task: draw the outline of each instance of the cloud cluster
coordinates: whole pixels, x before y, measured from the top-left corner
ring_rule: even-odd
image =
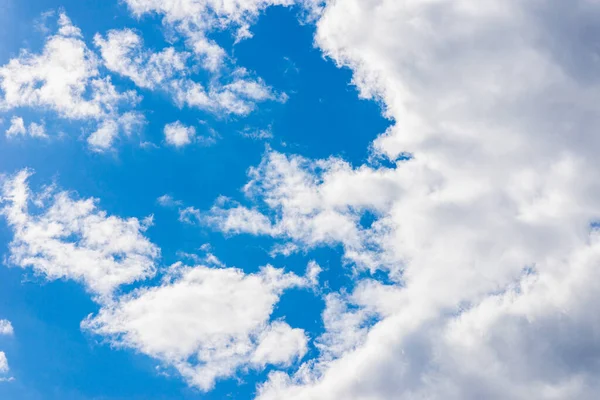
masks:
[[[158,53],[153,53],[143,48],[143,39],[131,29],[122,30],[112,30],[107,33],[105,38],[99,34],[95,34],[94,41],[99,50],[105,65],[108,69],[130,79],[138,86],[142,88],[153,89],[163,84],[177,74],[185,70],[188,53],[176,51],[173,47],[169,47]]]
[[[261,78],[254,78],[245,68],[234,68],[228,70],[208,68],[208,79],[204,84],[191,77],[199,71],[190,51],[177,51],[174,47],[167,47],[157,53],[145,48],[142,38],[132,29],[110,30],[104,35],[97,33],[94,37],[94,43],[99,55],[85,43],[81,30],[72,23],[65,13],[60,13],[58,20],[58,32],[47,37],[44,47],[38,55],[25,50],[0,68],[0,110],[7,111],[23,107],[28,107],[38,111],[52,111],[64,119],[90,123],[96,127],[88,136],[88,144],[93,151],[105,151],[113,147],[120,134],[128,136],[142,127],[145,121],[142,114],[131,110],[142,98],[133,90],[120,91],[113,83],[107,71],[131,79],[139,88],[165,91],[178,106],[199,108],[220,116],[235,115],[247,115],[256,108],[256,104],[268,100],[284,102],[287,96],[274,92]],[[14,117],[7,136],[28,135],[38,137],[46,137],[44,125],[32,123],[27,128],[20,117]],[[139,14],[139,4],[131,9]],[[239,18],[234,12],[230,18]],[[251,19],[244,17],[248,24]],[[249,14],[257,14],[258,9]],[[160,2],[166,7],[167,2]]]
[[[600,76],[593,64],[597,54],[593,34],[599,30],[600,7],[594,2],[578,1],[567,6],[542,2],[498,1],[379,1],[329,1],[317,22],[316,42],[326,55],[353,70],[353,81],[363,97],[379,101],[393,125],[373,142],[372,162],[355,167],[340,159],[310,160],[269,151],[260,166],[251,170],[246,192],[251,205],[216,202],[207,221],[228,233],[247,232],[280,238],[299,248],[343,244],[347,260],[365,269],[386,271],[388,280],[362,279],[348,296],[332,297],[324,314],[328,330],[318,341],[322,354],[290,375],[276,371],[260,389],[259,399],[463,399],[594,398],[598,390],[598,318],[589,308],[598,301],[598,235],[595,224],[600,216],[600,186],[594,177],[600,166],[597,160],[599,113],[593,108],[598,100]],[[385,158],[390,167],[382,167],[377,158]]]
[[[351,261],[374,269],[381,267],[381,260],[369,249],[377,244],[373,241],[375,227],[364,229],[361,224],[361,217],[366,211],[383,212],[391,203],[396,195],[403,191],[395,179],[394,170],[374,170],[364,166],[356,171],[347,163],[340,159],[334,158],[313,162],[300,156],[291,156],[268,150],[259,166],[250,169],[249,174],[251,179],[243,190],[248,198],[260,201],[259,207],[248,207],[224,198],[219,199],[211,210],[200,218],[202,222],[210,224],[227,233],[247,233],[267,235],[282,239],[297,248],[311,248],[325,244],[332,245],[343,244],[346,250],[346,257]],[[270,212],[266,214],[258,209],[266,209]]]
[[[205,258],[193,257],[196,261],[205,263],[191,267],[176,263],[168,268],[157,285],[144,285],[132,291],[122,286],[156,275],[160,250],[143,234],[153,220],[110,216],[98,209],[96,199],[77,200],[72,193],[57,190],[53,185],[33,194],[28,185],[31,172],[24,170],[4,179],[0,197],[1,213],[15,233],[9,248],[9,263],[24,268],[30,268],[47,280],[68,279],[83,283],[101,307],[98,315],[90,315],[82,324],[82,329],[105,338],[115,346],[130,348],[160,360],[165,367],[174,368],[193,386],[203,390],[212,388],[216,380],[232,376],[239,370],[262,370],[268,365],[286,367],[305,355],[308,345],[308,338],[302,329],[293,328],[282,320],[271,321],[271,314],[282,293],[288,288],[311,288],[317,284],[320,268],[314,261],[308,265],[306,276],[299,276],[271,266],[262,267],[258,272],[249,274],[235,268],[228,268],[210,253]],[[13,334],[12,324],[0,319],[0,334]],[[8,371],[4,353],[0,353],[0,372]],[[175,201],[163,195],[159,202],[167,204]]]
[[[134,105],[138,100],[137,95],[131,91],[119,92],[112,83],[109,77],[101,74],[99,59],[86,45],[78,28],[72,24],[64,12],[59,18],[58,23],[59,28],[57,33],[48,37],[40,55],[24,51],[4,65],[0,67],[0,110],[8,110],[23,107],[54,111],[62,118],[81,121],[92,120],[102,125],[115,124],[111,131],[103,131],[109,134],[109,139],[92,141],[92,148],[96,150],[105,150],[111,145],[119,124],[119,105]],[[32,135],[44,132],[30,126],[28,131]],[[22,133],[26,128],[17,129],[14,133]]]
[[[11,118],[9,129],[6,130],[6,137],[24,136],[28,135],[32,137],[42,138],[46,138],[47,136],[44,125],[33,122],[26,126],[24,120],[20,117],[15,116]]]
[[[600,300],[600,184],[596,177],[598,170],[600,73],[595,39],[600,29],[600,4],[583,0],[562,4],[539,1],[461,0],[334,0],[324,3],[310,0],[317,29],[316,44],[339,65],[349,67],[362,97],[379,101],[392,126],[372,143],[370,162],[357,166],[336,157],[315,160],[268,150],[259,166],[251,168],[243,202],[220,198],[207,213],[183,205],[169,196],[161,196],[159,204],[180,208],[180,219],[209,224],[229,234],[246,233],[273,237],[279,253],[342,245],[346,261],[361,270],[352,286],[325,296],[324,332],[314,340],[319,353],[290,373],[274,370],[258,389],[259,400],[410,399],[595,399],[600,389],[600,319],[593,308]],[[135,349],[177,370],[192,385],[208,391],[217,379],[269,364],[288,366],[305,355],[308,343],[306,332],[270,318],[274,307],[285,288],[315,286],[319,268],[311,264],[303,277],[268,266],[250,274],[220,265],[187,267],[177,262],[159,282],[102,302],[101,311],[82,322],[84,330],[106,337],[113,345]],[[2,193],[3,213],[15,231],[10,262],[30,267],[51,279],[68,278],[84,282],[91,291],[107,298],[117,287],[154,274],[158,250],[142,233],[148,223],[105,215],[92,200],[73,200],[67,192],[47,192],[32,198],[26,183],[26,170],[5,182]],[[59,33],[50,38],[42,55],[25,54],[0,69],[4,108],[41,104],[71,118],[93,116],[110,132],[115,108],[110,96],[85,98],[79,82],[110,82],[97,78],[96,60],[79,38],[79,31],[62,17]],[[183,66],[190,55],[168,48],[156,54],[143,49],[141,39],[133,31],[115,31],[95,38],[107,67],[146,88],[169,86],[178,104],[246,115],[257,102],[275,96],[260,80],[239,79],[208,89],[187,77]],[[248,36],[250,23],[269,5],[290,5],[288,1],[248,0],[126,0],[134,15],[163,14],[164,23],[186,37],[188,46],[211,72],[221,69],[225,54],[207,35],[218,29],[236,27],[238,39]],[[69,81],[55,81],[40,68],[43,60],[74,69]],[[176,146],[190,141],[189,127],[166,134]],[[42,208],[38,214],[27,211],[30,201]],[[34,71],[35,78],[20,78],[22,71]]]
[[[189,52],[180,52],[170,46],[157,53],[145,48],[142,38],[131,29],[110,30],[105,38],[97,33],[94,39],[106,67],[113,72],[131,79],[139,87],[153,90],[160,89],[168,93],[179,107],[195,107],[218,114],[229,114],[248,115],[255,107],[255,103],[270,100],[284,101],[286,96],[277,95],[260,79],[252,79],[244,68],[237,68],[225,79],[226,83],[221,83],[221,79],[211,70],[212,77],[206,87],[190,77],[194,70],[193,64],[189,63],[190,56]]]
[[[9,247],[10,253],[9,263],[23,268],[30,267],[37,273],[51,280],[65,278],[83,282],[92,293],[102,296],[109,296],[119,286],[152,276],[156,271],[155,262],[159,255],[159,249],[143,235],[151,220],[139,220],[135,218],[123,219],[99,210],[96,199],[74,200],[69,192],[57,192],[51,187],[39,195],[32,195],[27,183],[30,172],[25,170],[4,181],[0,198],[2,206],[1,212],[14,231],[14,237]],[[36,211],[30,211],[31,206],[35,206]]]

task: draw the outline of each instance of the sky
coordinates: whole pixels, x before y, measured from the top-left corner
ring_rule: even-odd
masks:
[[[600,75],[599,62],[600,3],[596,1],[429,0],[0,0],[0,398],[12,400],[223,399],[289,400],[490,399],[595,399],[600,389],[600,241],[599,126]]]

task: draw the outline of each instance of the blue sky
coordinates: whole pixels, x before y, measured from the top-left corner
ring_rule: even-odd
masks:
[[[599,73],[593,32],[600,30],[600,5],[578,0],[569,8],[551,2],[366,0],[110,0],[106,1],[0,0],[0,303],[0,399],[255,399],[259,400],[516,399],[593,399],[597,397],[600,350],[598,337],[600,188],[597,182]]]

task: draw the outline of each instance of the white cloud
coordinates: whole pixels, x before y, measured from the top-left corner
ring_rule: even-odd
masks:
[[[222,67],[226,54],[224,50],[208,37],[211,32],[231,28],[236,29],[236,36],[238,40],[251,36],[249,28],[263,10],[270,6],[277,5],[292,5],[294,0],[237,0],[233,1],[213,0],[169,0],[165,1],[155,0],[125,0],[134,15],[139,16],[151,13],[160,14],[164,16],[163,22],[171,26],[186,38],[188,45],[202,59],[204,67],[209,70],[215,71]]]
[[[27,131],[23,118],[19,117],[12,117],[10,122],[10,126],[7,130],[6,132],[6,136],[10,137],[11,136],[26,135]]]
[[[252,206],[217,203],[208,221],[226,232],[248,232],[274,236],[303,249],[325,244],[343,244],[346,259],[363,268],[388,272],[388,285],[371,280],[357,281],[355,290],[338,306],[330,299],[324,316],[327,332],[317,340],[321,354],[291,374],[273,373],[258,395],[260,399],[320,400],[343,399],[530,399],[595,398],[597,393],[598,319],[590,312],[600,293],[597,276],[598,232],[590,226],[600,218],[600,186],[594,176],[600,168],[597,158],[599,114],[593,106],[598,102],[600,78],[592,60],[597,56],[592,33],[599,29],[600,6],[583,0],[565,5],[488,0],[475,4],[468,1],[351,1],[329,2],[317,22],[316,44],[340,65],[350,67],[361,96],[380,101],[393,126],[373,142],[373,162],[356,167],[339,159],[313,160],[268,151],[261,165],[251,170],[246,191]],[[376,157],[387,157],[393,166],[381,167]],[[253,215],[252,219],[234,218],[239,215]],[[365,215],[375,220],[365,225]]]
[[[195,139],[196,135],[196,131],[195,127],[191,126],[186,126],[179,121],[178,121],[165,125],[164,130],[165,139],[168,144],[177,147],[183,147],[192,143]]]
[[[333,360],[341,356],[363,344],[366,338],[368,332],[368,328],[365,323],[371,317],[366,310],[359,308],[352,309],[352,302],[344,296],[335,293],[325,296],[326,306],[323,312],[322,317],[325,329],[325,333],[317,338],[316,345],[321,351],[321,362]]]
[[[98,33],[94,38],[94,42],[99,48],[106,67],[112,71],[129,78],[137,85],[144,88],[153,89],[186,69],[186,60],[190,54],[183,52],[178,52],[172,47],[166,48],[157,54],[143,49],[143,40],[139,35],[130,29],[122,30],[112,30],[108,32],[105,39]]]
[[[29,127],[26,127],[23,118],[15,116],[11,118],[10,125],[6,132],[6,137],[24,136],[28,135],[34,137],[43,138],[47,137],[44,124],[40,124],[33,122],[29,124]]]
[[[244,189],[248,197],[262,200],[275,214],[273,220],[257,210],[219,199],[203,221],[229,233],[238,233],[245,232],[281,237],[312,248],[325,243],[331,244],[342,243],[348,248],[347,255],[364,247],[363,236],[359,226],[360,216],[358,211],[372,201],[371,196],[377,188],[375,183],[369,183],[371,173],[366,170],[361,172],[362,178],[357,177],[353,185],[345,186],[345,182],[339,182],[344,176],[352,174],[350,166],[339,159],[322,160],[312,165],[310,161],[298,156],[288,157],[280,153],[268,152],[259,166],[251,169],[249,173],[251,180]],[[387,201],[378,195],[376,201],[383,202]]]
[[[195,107],[215,113],[246,115],[250,113],[255,109],[258,102],[263,102],[268,100],[281,101],[285,101],[285,95],[278,95],[260,79],[255,80],[248,77],[248,73],[244,70],[241,70],[233,75],[233,82],[224,85],[218,84],[211,84],[208,89],[199,83],[188,79],[173,80],[171,83],[171,90],[176,104],[181,107],[186,106],[191,107]]]
[[[0,67],[0,109],[7,110],[23,107],[55,111],[60,117],[73,120],[91,120],[106,124],[102,121],[118,119],[118,108],[120,104],[134,104],[139,100],[134,92],[119,93],[115,88],[108,77],[102,76],[99,71],[99,59],[83,42],[79,28],[75,27],[65,14],[60,14],[58,22],[59,26],[58,33],[48,37],[41,54],[34,54],[24,50],[19,55]],[[45,134],[40,125],[32,125],[28,130],[31,135]]]
[[[47,279],[71,279],[85,284],[101,307],[99,313],[82,321],[82,328],[105,337],[114,345],[131,348],[157,359],[167,367],[175,368],[190,384],[203,390],[209,390],[217,379],[233,376],[240,370],[262,370],[268,365],[287,367],[304,356],[307,350],[308,339],[303,330],[292,328],[282,320],[271,321],[272,310],[285,290],[294,287],[309,288],[315,285],[321,267],[311,262],[304,277],[269,266],[262,267],[257,273],[247,274],[238,269],[228,268],[210,252],[210,246],[202,246],[205,257],[192,257],[207,264],[188,268],[179,262],[168,268],[157,286],[146,286],[124,293],[117,291],[119,287],[154,275],[159,251],[142,233],[152,223],[151,217],[140,221],[135,218],[123,219],[98,210],[96,199],[75,200],[72,193],[58,191],[54,186],[47,187],[38,194],[32,193],[27,182],[31,172],[24,170],[13,176],[4,178],[0,199],[1,213],[15,233],[9,247],[9,264],[24,268],[29,267]],[[12,334],[12,324],[0,319],[0,334]],[[163,195],[160,202],[169,204],[176,201]]]
[[[97,201],[93,198],[82,200],[74,200],[69,192],[57,192],[51,187],[39,195],[32,194],[26,182],[31,173],[26,170],[4,180],[0,199],[3,206],[1,212],[14,232],[14,237],[9,246],[10,255],[8,262],[23,268],[32,267],[34,271],[50,280],[64,278],[77,280],[84,283],[91,292],[107,298],[118,286],[151,276],[155,273],[155,261],[159,255],[159,249],[142,234],[151,222],[148,218],[140,222],[137,218],[124,219],[109,215],[97,208]],[[32,203],[36,205],[35,213],[28,211]]]
[[[91,149],[98,152],[102,152],[110,149],[114,144],[115,140],[119,137],[119,133],[123,133],[127,136],[129,136],[135,131],[140,131],[146,122],[145,118],[141,113],[135,112],[127,112],[113,119],[106,119],[99,124],[97,130],[92,133],[88,138],[87,141]]]
[[[4,352],[0,351],[0,374],[5,374],[10,371],[8,363],[7,358]],[[1,379],[0,381],[1,383]]]
[[[158,204],[164,207],[170,207],[181,206],[183,203],[179,200],[174,199],[171,195],[167,194],[165,194],[157,198],[157,200]]]
[[[29,129],[28,131],[30,136],[35,137],[43,138],[47,136],[44,124],[40,124],[33,122],[29,124]]]
[[[9,335],[9,336],[14,334],[14,330],[12,324],[9,320],[4,319],[0,319],[0,335]]]
[[[216,225],[223,231],[229,233],[251,233],[256,235],[261,234],[267,234],[265,235],[275,234],[276,230],[269,219],[258,211],[253,209],[249,209],[235,204],[231,207],[224,208],[229,200],[221,197],[216,205],[212,208],[210,213],[203,218],[199,212],[195,213],[198,221],[202,221],[206,223]]]
[[[312,260],[308,263],[307,267],[307,271],[306,275],[308,280],[312,286],[317,287],[319,282],[319,276],[322,271],[322,269],[318,263],[317,263],[313,260]]]
[[[283,321],[269,322],[270,315],[282,292],[287,288],[308,285],[306,279],[270,266],[261,268],[258,273],[246,274],[239,269],[198,266],[192,267],[174,264],[160,286],[139,289],[102,308],[97,316],[90,317],[83,322],[83,328],[97,334],[109,337],[113,345],[128,347],[161,360],[179,371],[191,385],[206,391],[212,388],[216,379],[231,376],[240,368],[264,368],[265,364],[288,365],[293,359],[304,356],[307,346],[307,339],[301,329],[293,329]]]
[[[193,207],[186,207],[184,208],[180,208],[179,211],[179,221],[186,223],[193,224],[198,222],[201,218],[201,211]]]
[[[113,142],[118,135],[119,131],[119,127],[117,122],[113,120],[105,120],[98,126],[97,130],[92,133],[88,138],[88,142],[91,147],[98,150],[98,151],[102,151],[111,147]]]
[[[60,13],[58,20],[59,29],[58,31],[59,35],[67,37],[82,37],[81,31],[78,27],[74,26],[70,20],[65,13]]]
[[[106,38],[98,34],[94,38],[95,45],[100,48],[100,52],[106,67],[112,71],[128,78],[140,87],[153,90],[159,89],[169,93],[179,107],[187,106],[200,108],[215,113],[246,115],[254,109],[256,103],[271,100],[281,101],[286,98],[282,95],[277,95],[261,79],[251,79],[247,71],[241,68],[235,70],[225,79],[226,83],[222,84],[216,75],[211,78],[208,88],[190,78],[190,74],[194,69],[193,65],[188,65],[189,53],[176,51],[173,47],[166,48],[159,52],[154,52],[145,48],[142,38],[136,33],[129,29],[108,31]]]
[[[295,358],[304,356],[307,350],[307,337],[302,329],[292,329],[288,324],[278,321],[271,324],[267,331],[263,332],[256,348],[251,357],[251,362],[263,368],[268,364],[282,365],[286,366],[290,364]]]
[[[10,370],[7,358],[4,352],[0,350],[0,382],[12,381],[15,378],[5,376]],[[10,321],[4,319],[0,319],[0,336],[4,335],[11,336],[15,333],[12,325]]]

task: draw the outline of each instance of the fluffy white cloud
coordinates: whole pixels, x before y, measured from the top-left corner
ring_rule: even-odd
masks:
[[[82,328],[95,334],[104,336],[114,345],[131,348],[158,359],[167,367],[175,368],[190,384],[203,390],[209,390],[217,379],[232,376],[240,370],[262,370],[268,365],[287,367],[307,353],[308,339],[303,330],[291,327],[282,320],[271,321],[271,314],[282,293],[289,288],[312,288],[317,285],[320,268],[314,261],[308,264],[305,277],[269,266],[262,267],[258,272],[249,274],[234,268],[227,268],[204,246],[205,256],[185,255],[205,264],[192,267],[177,263],[168,268],[157,286],[144,286],[129,292],[116,291],[119,287],[154,275],[160,250],[142,234],[151,223],[151,218],[140,221],[136,218],[122,219],[98,210],[95,199],[75,200],[71,193],[58,191],[54,186],[46,187],[39,194],[31,193],[27,182],[31,172],[25,170],[4,179],[0,199],[0,211],[15,232],[9,247],[9,264],[30,268],[47,279],[71,279],[84,283],[101,307],[99,313],[82,321]],[[0,320],[0,334],[12,335],[13,329],[9,321]],[[181,204],[163,195],[158,202],[165,204]],[[0,372],[8,372],[8,364],[4,361],[5,367]]]
[[[144,48],[142,38],[136,33],[128,28],[123,30],[112,30],[107,33],[106,39],[97,33],[94,40],[100,51],[106,67],[112,71],[128,78],[140,87],[150,89],[160,89],[169,93],[179,107],[186,106],[200,108],[215,113],[246,115],[254,109],[256,103],[268,100],[285,101],[286,97],[282,95],[278,95],[261,80],[250,78],[248,72],[242,68],[235,69],[227,79],[228,83],[222,84],[216,75],[206,86],[191,79],[189,75],[194,69],[194,65],[188,65],[189,53],[176,51],[173,47],[169,47],[157,53]]]
[[[34,137],[43,138],[47,137],[45,130],[45,126],[42,124],[38,124],[34,122],[30,123],[28,127],[26,127],[23,118],[15,116],[11,118],[10,125],[6,132],[6,136],[8,137],[23,136],[28,135]]]
[[[111,148],[121,132],[127,136],[131,136],[135,132],[140,130],[145,124],[146,120],[142,113],[131,111],[112,118],[103,120],[98,126],[96,131],[93,132],[87,139],[90,148],[95,151],[102,152]]]
[[[460,399],[495,398],[526,399],[530,398],[559,399],[572,398],[593,399],[599,388],[597,380],[599,347],[595,332],[600,321],[587,311],[589,305],[597,303],[599,290],[597,265],[600,247],[598,232],[593,232],[589,243],[554,265],[540,265],[544,273],[528,272],[500,293],[490,295],[470,308],[466,305],[460,312],[450,309],[434,316],[406,315],[399,310],[406,297],[400,287],[384,287],[377,283],[364,284],[357,289],[350,300],[357,309],[351,312],[333,307],[329,301],[324,317],[327,333],[317,340],[323,354],[315,365],[305,364],[292,378],[281,372],[271,374],[269,382],[261,388],[260,399],[295,399],[370,398],[443,398]],[[382,320],[369,331],[364,323],[377,313]]]
[[[74,200],[69,192],[56,192],[52,186],[38,195],[32,194],[27,183],[30,172],[25,170],[4,180],[0,199],[2,206],[1,212],[14,231],[14,237],[9,247],[10,253],[9,262],[22,268],[31,267],[38,273],[49,279],[67,278],[83,282],[89,290],[102,297],[108,297],[118,286],[151,276],[155,273],[155,261],[159,255],[159,249],[142,234],[152,219],[141,221],[135,218],[124,219],[108,215],[96,207],[96,199]],[[37,206],[35,212],[28,211],[31,205]]]
[[[380,101],[393,125],[373,143],[372,163],[356,167],[339,159],[314,160],[268,152],[261,165],[250,171],[249,198],[260,200],[256,207],[217,203],[208,221],[227,232],[247,232],[271,235],[301,248],[327,244],[343,244],[347,260],[370,270],[380,269],[389,274],[387,285],[373,280],[361,281],[347,298],[331,297],[324,313],[327,332],[317,340],[322,354],[304,365],[294,374],[274,373],[260,391],[259,399],[502,399],[594,399],[598,390],[598,317],[591,311],[598,298],[598,234],[594,225],[600,216],[600,185],[594,177],[600,168],[597,158],[599,114],[594,107],[599,97],[600,76],[592,61],[598,56],[592,34],[599,29],[600,5],[580,0],[566,6],[548,2],[490,1],[347,0],[327,2],[317,22],[316,44],[331,58],[354,71],[353,80],[364,97]],[[376,158],[385,157],[392,167],[381,167]]]
[[[12,324],[9,320],[4,319],[0,319],[0,335],[12,335],[14,334],[14,330]]]
[[[274,235],[277,233],[277,228],[273,226],[269,218],[262,214],[257,210],[251,209],[235,204],[231,207],[223,208],[230,202],[225,198],[221,198],[211,210],[210,214],[204,217],[201,214],[198,210],[188,208],[184,212],[189,212],[191,215],[196,216],[195,220],[202,221],[218,226],[218,228],[227,233],[244,233]],[[188,218],[181,218],[182,220],[190,222]],[[195,213],[191,213],[191,210],[195,210]]]
[[[267,364],[286,365],[306,352],[307,340],[303,330],[293,328],[281,321],[269,322],[270,316],[282,292],[287,288],[307,286],[311,283],[305,278],[268,266],[261,268],[257,273],[249,274],[234,268],[219,268],[202,266],[186,267],[180,264],[174,264],[160,286],[139,289],[102,308],[98,315],[89,317],[82,324],[83,328],[100,335],[108,336],[114,345],[132,348],[156,358],[177,369],[190,384],[204,390],[212,388],[216,379],[231,376],[239,368],[263,368]]]
[[[220,198],[203,221],[213,225],[228,233],[238,233],[245,232],[270,235],[290,240],[297,244],[310,247],[326,244],[343,243],[346,247],[349,258],[356,252],[364,249],[365,245],[363,241],[365,234],[360,228],[360,211],[374,201],[383,203],[387,201],[380,195],[372,201],[372,195],[377,188],[375,182],[370,182],[372,173],[365,169],[361,170],[350,186],[343,182],[344,175],[352,176],[353,172],[348,164],[338,159],[321,160],[313,164],[308,160],[298,156],[287,157],[283,154],[271,151],[267,153],[259,166],[250,170],[251,181],[244,187],[247,197],[260,199],[274,214],[273,220],[256,209],[243,206]],[[393,196],[393,187],[387,187],[388,192]]]
[[[181,107],[185,106],[201,108],[216,113],[246,115],[253,111],[256,107],[256,103],[271,100],[285,102],[287,99],[286,94],[278,95],[260,79],[255,80],[248,77],[247,71],[243,69],[239,69],[233,72],[232,82],[223,85],[217,84],[213,84],[207,89],[201,84],[189,79],[181,79],[172,81],[171,86],[172,94],[177,105]]]
[[[58,21],[59,27],[57,34],[48,37],[41,54],[33,54],[25,50],[0,68],[0,109],[8,110],[20,107],[30,107],[55,111],[60,117],[76,120],[91,120],[106,124],[111,120],[118,120],[119,114],[118,108],[120,104],[134,104],[138,99],[134,92],[121,93],[116,90],[109,78],[100,74],[98,57],[90,50],[82,39],[80,30],[74,26],[65,14],[61,14]],[[44,134],[41,126],[30,126],[28,130],[31,135]]]
[[[186,60],[190,54],[183,52],[177,52],[172,46],[158,53],[153,53],[143,48],[143,40],[139,35],[130,29],[122,30],[112,30],[108,32],[105,39],[98,33],[94,38],[94,42],[100,49],[100,53],[107,68],[114,72],[129,78],[137,85],[144,88],[153,89],[159,85],[186,69]]]
[[[165,139],[168,144],[177,147],[183,147],[192,143],[195,139],[196,135],[196,131],[195,127],[191,126],[185,126],[179,121],[178,121],[165,125],[164,130]]]
[[[10,123],[10,125],[6,132],[6,136],[10,136],[25,135],[27,134],[27,131],[23,118],[19,117],[12,117]]]
[[[303,356],[307,350],[307,337],[302,329],[293,329],[288,324],[278,321],[273,323],[266,331],[262,332],[261,336],[258,341],[258,345],[251,357],[251,363],[263,368],[266,364],[285,365],[289,365],[295,358]]]

